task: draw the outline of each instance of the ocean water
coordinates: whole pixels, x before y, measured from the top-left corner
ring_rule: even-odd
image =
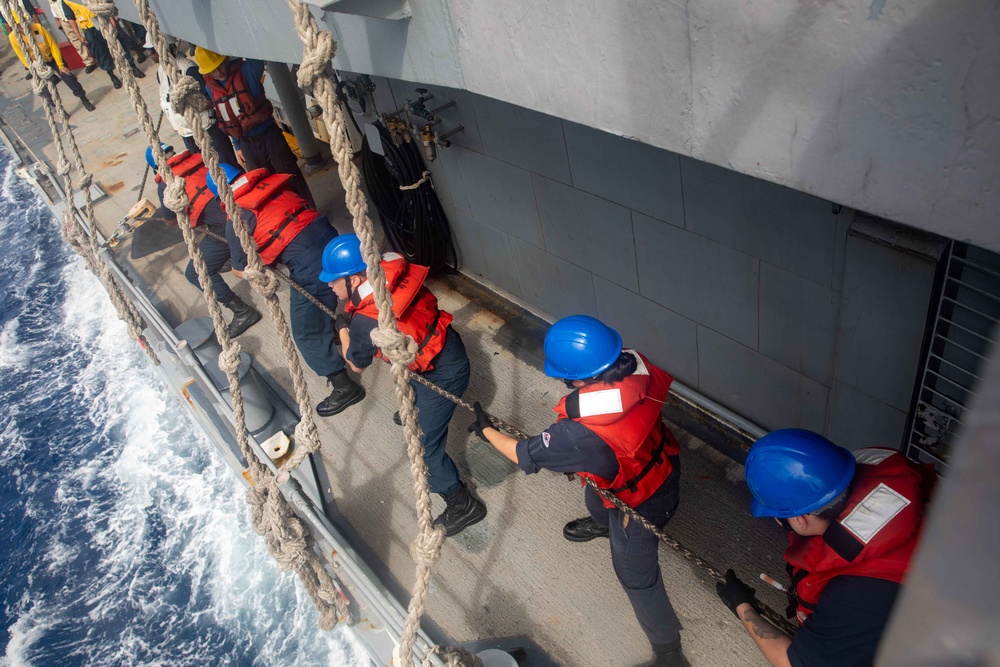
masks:
[[[14,667],[240,665],[368,665],[366,656],[348,631],[320,632],[312,603],[293,574],[279,573],[260,539],[250,530],[242,487],[158,379],[141,350],[128,336],[101,286],[60,238],[58,224],[27,184],[14,175],[8,155],[0,154],[0,373],[0,517],[3,630],[0,634],[0,665]]]

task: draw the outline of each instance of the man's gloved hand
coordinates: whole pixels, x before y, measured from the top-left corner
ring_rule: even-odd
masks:
[[[335,327],[335,331],[339,334],[341,330],[349,328],[351,323],[352,316],[344,312],[338,312],[335,317],[334,323]]]
[[[738,578],[732,569],[727,569],[725,576],[725,583],[717,583],[717,593],[724,604],[739,618],[737,611],[737,607],[743,603],[747,603],[757,609],[757,606],[754,600],[755,590]]]
[[[483,430],[486,428],[494,428],[494,427],[487,414],[483,409],[480,403],[478,401],[474,403],[474,408],[476,416],[476,421],[468,427],[468,432],[477,434],[483,441],[490,442],[485,436]]]

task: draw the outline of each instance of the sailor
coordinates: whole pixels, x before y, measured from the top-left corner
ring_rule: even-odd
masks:
[[[852,453],[810,430],[786,429],[772,432],[757,441],[746,458],[745,476],[752,495],[751,510],[754,517],[773,517],[789,531],[789,545],[784,555],[792,581],[789,591],[789,617],[795,616],[801,626],[791,639],[762,618],[754,600],[754,590],[727,570],[725,583],[716,585],[721,600],[734,612],[771,665],[803,667],[835,667],[870,666],[919,537],[924,504],[933,475],[923,474],[897,451],[889,449],[862,449]]]
[[[159,66],[156,74],[159,85],[160,99],[160,107],[168,121],[181,137],[187,149],[195,154],[201,152],[193,137],[193,132],[183,115],[174,111],[170,99],[171,82],[160,60],[160,56],[153,47],[149,35],[143,47],[148,50],[151,58]],[[207,110],[201,113],[203,124],[222,163],[237,164],[237,159],[231,142],[218,126],[211,111]],[[191,76],[203,87],[205,82],[198,70],[197,64],[179,50],[176,40],[168,36],[168,48],[173,56],[180,74]]]
[[[424,284],[429,268],[410,263],[399,254],[392,252],[383,255],[381,263],[393,301],[393,308],[399,330],[415,340],[419,352],[408,369],[460,397],[468,386],[470,374],[469,360],[461,337],[450,325],[453,319],[451,314],[438,308],[436,297]],[[371,340],[371,333],[377,326],[378,311],[371,286],[366,277],[366,265],[362,257],[359,239],[354,233],[340,236],[328,243],[323,253],[323,271],[318,275],[345,304],[345,312],[338,316],[336,325],[347,364],[359,374],[377,357],[387,360]],[[431,491],[444,497],[446,508],[433,522],[444,527],[446,536],[456,535],[467,527],[483,520],[487,513],[485,504],[473,496],[446,450],[449,423],[455,408],[454,403],[411,379],[418,411],[417,420],[423,435],[424,455]]]
[[[338,234],[327,218],[316,211],[291,187],[292,177],[287,174],[272,174],[266,169],[258,169],[245,173],[234,165],[222,164],[243,217],[256,242],[262,261],[265,265],[282,264],[288,269],[290,278],[333,312],[337,307],[337,298],[327,284],[319,280],[324,246]],[[317,413],[324,417],[334,416],[364,399],[366,393],[364,388],[354,382],[346,370],[343,358],[336,349],[336,336],[333,320],[293,288],[290,293],[289,312],[293,338],[306,363],[319,375],[327,378],[332,386],[332,393],[317,405]],[[230,248],[233,274],[240,279],[248,261],[230,219],[225,228]],[[213,194],[218,195],[217,187],[210,173],[206,181]]]
[[[95,14],[88,8],[81,4],[68,0],[64,0],[67,8],[71,11],[83,33],[91,52],[99,67],[107,73],[115,89],[121,88],[122,82],[115,73],[115,65],[107,43],[102,34],[94,23]],[[124,53],[133,75],[137,78],[144,78],[144,73],[137,67],[127,46],[123,44]],[[115,25],[117,34],[117,19],[111,19]]]
[[[189,202],[187,211],[193,228],[202,225],[210,232],[225,239],[227,218],[221,207],[217,205],[216,196],[207,186],[208,173],[200,155],[186,150],[175,156],[173,146],[160,144],[167,156],[167,163],[175,175],[185,179],[185,188]],[[243,333],[261,319],[261,314],[232,291],[221,275],[221,271],[230,259],[230,251],[228,243],[206,233],[199,244],[218,301],[233,313],[234,317],[227,327],[230,336],[235,338]],[[190,259],[184,273],[189,282],[200,290],[201,286],[193,263]],[[146,161],[155,172],[156,166],[151,146],[146,148]],[[164,180],[157,174],[158,193],[161,201],[166,187]],[[164,207],[164,217],[169,220],[176,220],[176,214]]]
[[[50,7],[57,27],[65,33],[72,46],[80,56],[85,66],[85,73],[89,74],[98,67],[87,46],[82,32],[71,9],[65,5],[64,0],[50,0]]]
[[[50,80],[56,83],[61,80],[80,101],[84,108],[89,111],[95,111],[95,106],[88,98],[86,92],[75,76],[70,71],[65,64],[58,46],[51,34],[40,23],[30,23],[27,31],[19,25],[12,30],[4,19],[0,18],[4,30],[8,35],[12,48],[24,66],[29,69],[28,77],[30,78],[30,66],[21,44],[21,39],[28,39],[27,34],[29,30],[37,46],[44,62],[55,70]],[[43,89],[42,94],[48,97],[48,91]]]
[[[291,176],[291,186],[314,208],[314,200],[293,153],[273,118],[273,106],[266,96],[263,88],[264,62],[260,60],[231,58],[197,46],[194,55],[199,73],[205,76],[207,94],[215,108],[215,115],[222,130],[231,137],[240,164],[249,172],[266,167],[272,174],[287,174]]]
[[[544,339],[545,375],[562,379],[572,391],[554,407],[559,419],[541,434],[520,441],[494,428],[479,404],[475,404],[477,420],[470,428],[530,475],[544,469],[575,474],[594,481],[600,488],[610,491],[657,527],[662,527],[671,519],[679,503],[679,445],[660,417],[673,378],[635,350],[623,349],[621,335],[595,318],[575,314],[555,322]],[[653,667],[687,665],[681,646],[681,625],[666,593],[658,561],[658,538],[587,485],[584,502],[591,516],[569,522],[563,529],[565,538],[578,543],[609,535],[613,568],[654,651]]]

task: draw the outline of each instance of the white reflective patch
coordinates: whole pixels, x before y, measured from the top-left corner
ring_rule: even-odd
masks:
[[[909,500],[882,482],[868,494],[841,522],[844,527],[866,544],[901,511],[910,504]]]
[[[229,122],[230,119],[227,107],[225,104],[218,106],[217,108],[224,122]]]
[[[356,290],[360,298],[363,299],[369,295],[373,294],[373,289],[369,281],[365,280]]]
[[[635,359],[637,363],[637,369],[634,373],[634,375],[649,375],[649,372],[642,359],[638,353],[635,350],[627,349],[623,351],[625,351],[632,355]]]
[[[622,411],[622,403],[620,389],[611,389],[581,393],[579,394],[579,405],[580,417],[585,417],[617,413]]]
[[[873,465],[877,465],[896,452],[896,450],[892,450],[881,448],[864,448],[853,452],[854,456],[858,464]]]
[[[404,259],[403,256],[395,252],[390,251],[382,255],[382,261],[393,261],[397,260]]]
[[[541,432],[541,436],[544,447],[548,448],[551,440],[551,435],[547,431]]]
[[[231,185],[231,189],[234,191],[243,186],[247,184],[247,178],[244,173],[237,178],[232,181]]]
[[[228,101],[229,105],[233,112],[233,119],[238,118],[241,112],[241,107],[237,99],[238,98],[233,97]]]

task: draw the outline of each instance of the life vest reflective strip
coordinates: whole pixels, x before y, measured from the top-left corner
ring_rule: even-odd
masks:
[[[318,212],[310,208],[307,202],[290,187],[291,176],[286,174],[270,174],[267,169],[259,169],[247,173],[233,183],[235,200],[238,205],[253,212],[257,219],[253,234],[262,262],[267,265],[272,264],[297,234],[319,216]]]
[[[668,457],[679,454],[680,447],[672,433],[663,422],[660,414],[673,378],[635,350],[624,350],[635,356],[638,363],[635,373],[614,384],[592,384],[578,389],[562,399],[555,409],[560,419],[572,419],[582,424],[601,438],[613,452],[619,465],[618,473],[612,481],[586,472],[577,473],[583,478],[593,480],[599,488],[609,490],[631,507],[636,507],[650,497],[670,476],[673,467]],[[612,503],[602,498],[605,507],[613,507]]]
[[[200,154],[186,150],[181,153],[169,158],[167,162],[174,174],[185,179],[185,189],[189,202],[187,210],[192,227],[197,227],[201,222],[202,215],[206,207],[215,197],[207,187],[207,170]],[[156,182],[162,182],[161,176],[157,175]]]
[[[918,543],[923,513],[923,474],[904,457],[894,450],[871,448],[856,451],[857,469],[844,509],[822,536],[801,536],[793,532],[789,536],[789,547],[784,554],[793,583],[789,588],[789,617],[795,616],[802,624],[814,610],[827,583],[837,576],[863,576],[901,583],[906,575],[911,557]]]
[[[450,313],[439,309],[435,295],[423,285],[428,273],[428,267],[412,264],[396,253],[386,253],[380,263],[386,275],[386,281],[393,300],[393,309],[399,330],[417,342],[417,354],[415,360],[407,366],[412,372],[423,373],[433,369],[433,361],[444,347],[447,327],[454,319]],[[357,305],[349,301],[344,305],[347,312],[378,319],[378,310],[370,284],[365,281],[357,290],[360,300]],[[379,349],[375,355],[388,362]]]
[[[272,117],[273,106],[263,93],[258,97],[254,97],[250,91],[249,85],[242,68],[242,63],[234,62],[230,63],[230,76],[223,82],[206,76],[206,85],[210,92],[220,128],[232,137],[238,139],[251,129]]]

